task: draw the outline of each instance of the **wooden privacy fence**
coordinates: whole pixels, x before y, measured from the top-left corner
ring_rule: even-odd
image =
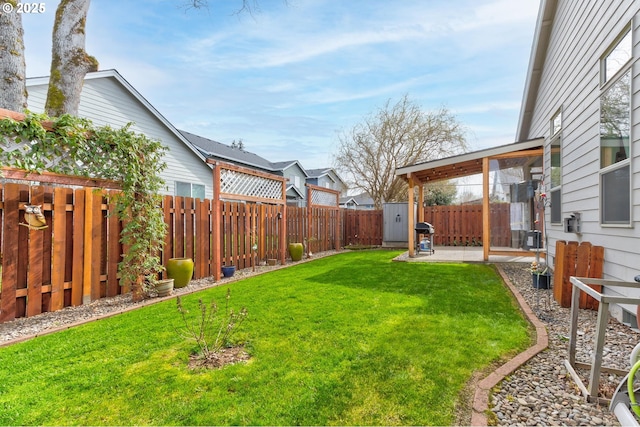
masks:
[[[11,183],[0,184],[0,239],[2,251],[2,271],[0,285],[0,322],[83,304],[108,296],[113,296],[129,291],[119,286],[118,265],[126,248],[120,244],[121,223],[113,213],[116,209],[110,202],[111,195],[118,190],[89,187],[85,185],[99,185],[103,188],[109,183],[86,179],[75,180],[52,174],[34,176],[40,183],[51,176],[67,185],[76,183],[76,187]],[[166,195],[161,203],[168,229],[164,249],[160,255],[164,262],[173,257],[189,257],[194,259],[194,279],[216,276],[216,260],[221,265],[234,265],[241,269],[270,258],[283,259],[289,255],[283,252],[281,233],[290,224],[286,242],[304,241],[310,231],[311,250],[315,253],[340,248],[342,234],[340,212],[334,208],[301,208],[228,200],[220,201],[218,215],[220,230],[217,253],[214,244],[213,232],[216,214],[212,201]],[[24,209],[27,204],[41,205],[48,225],[46,229],[36,230],[18,225],[24,222]],[[24,172],[19,176],[5,171],[5,177],[26,178]],[[307,227],[310,218],[313,227]]]
[[[114,190],[100,190],[88,187],[73,188],[7,183],[1,187],[2,245],[2,270],[0,294],[0,321],[12,320],[16,317],[31,316],[44,312],[58,310],[66,306],[83,304],[105,296],[115,296],[121,292],[117,277],[117,265],[121,258],[122,248],[119,242],[121,227],[116,217],[107,214],[114,207],[109,204],[110,195]],[[26,205],[41,205],[48,228],[38,230],[24,226],[24,210]]]
[[[306,250],[308,255],[314,252],[321,252],[333,249],[340,249],[342,234],[341,227],[341,218],[339,204],[340,191],[329,189],[314,185],[306,184],[307,190],[307,229]]]
[[[378,246],[382,245],[383,237],[383,210],[343,210],[342,215],[342,221],[344,225],[343,230],[344,230],[343,241],[345,245],[371,245]]]
[[[574,241],[567,242],[560,240],[556,242],[556,252],[554,276],[554,299],[563,307],[571,307],[572,287],[570,280],[570,276],[594,278],[602,278],[604,265],[604,247],[600,246],[594,246],[588,242],[579,243]],[[579,308],[591,309],[596,310],[598,307],[598,301],[581,291]],[[588,285],[600,292],[603,286],[596,285]]]
[[[433,225],[435,231],[433,244],[443,246],[478,246],[482,244],[483,230],[482,205],[468,205],[429,206],[424,208],[424,221]],[[510,218],[510,205],[506,203],[490,204],[490,217],[492,246],[503,246],[507,247],[511,245]]]

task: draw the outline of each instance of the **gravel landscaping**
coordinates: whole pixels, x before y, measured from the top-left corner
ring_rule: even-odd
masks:
[[[620,425],[614,414],[608,410],[608,404],[587,403],[580,391],[564,366],[564,361],[568,359],[570,324],[570,308],[563,308],[553,300],[553,291],[533,288],[530,274],[527,270],[528,264],[498,264],[525,299],[535,314],[546,326],[549,339],[549,348],[535,356],[506,379],[494,390],[489,407],[495,416],[489,419],[490,424],[505,426],[556,425],[592,425]],[[629,371],[630,367],[629,356],[634,346],[640,342],[640,333],[611,318],[608,323],[603,354],[603,365]],[[576,360],[590,364],[594,344],[597,311],[580,310]],[[600,381],[601,396],[610,398],[623,377],[602,373]],[[589,370],[578,370],[584,385],[588,383]]]

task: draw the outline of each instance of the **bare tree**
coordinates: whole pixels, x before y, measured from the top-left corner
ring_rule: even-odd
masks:
[[[52,40],[52,57],[49,86],[45,106],[45,110],[49,116],[58,116],[65,114],[77,115],[84,78],[87,72],[98,70],[98,61],[93,57],[88,55],[85,50],[85,30],[86,18],[90,4],[90,0],[61,0],[56,11]]]
[[[403,180],[395,176],[395,168],[402,166],[432,160],[463,152],[467,149],[464,128],[444,106],[435,112],[425,112],[406,95],[393,105],[389,99],[385,106],[339,136],[338,152],[334,159],[334,164],[350,182],[350,188],[357,188],[366,192],[372,197],[377,208],[381,207],[383,202],[402,201],[407,200],[407,187]]]
[[[27,107],[27,101],[24,50],[24,33],[22,23],[21,15],[14,10],[16,1],[0,1],[0,108],[3,108],[15,111],[21,111]]]

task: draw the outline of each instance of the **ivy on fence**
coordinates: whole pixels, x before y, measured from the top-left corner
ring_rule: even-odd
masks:
[[[167,149],[160,143],[132,131],[130,124],[118,130],[108,126],[96,127],[88,120],[67,115],[54,118],[39,114],[22,114],[0,109],[0,167],[11,167],[37,173],[46,171],[68,175],[114,180],[120,184],[121,191],[115,197],[116,210],[120,218],[126,218],[121,240],[128,248],[119,267],[121,278],[120,285],[131,286],[134,299],[142,299],[155,284],[159,273],[163,270],[158,254],[162,247],[166,230],[159,195],[164,183],[159,173],[167,166],[162,157]]]

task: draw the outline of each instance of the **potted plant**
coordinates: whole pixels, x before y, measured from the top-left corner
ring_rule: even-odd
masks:
[[[537,261],[533,261],[531,265],[530,270],[532,274],[532,286],[536,289],[549,289],[551,282],[551,273],[546,265],[542,266]]]
[[[288,247],[290,256],[291,256],[292,261],[300,261],[302,258],[304,252],[304,248],[303,243],[290,243]]]
[[[235,267],[234,265],[231,265],[227,266],[221,266],[223,277],[231,277],[234,275],[235,271]]]
[[[193,276],[194,266],[194,261],[190,258],[172,258],[167,261],[166,269],[168,277],[174,279],[174,288],[181,288],[187,286]]]
[[[174,288],[174,279],[162,279],[157,281],[155,285],[155,289],[158,297],[163,297],[171,295]]]

